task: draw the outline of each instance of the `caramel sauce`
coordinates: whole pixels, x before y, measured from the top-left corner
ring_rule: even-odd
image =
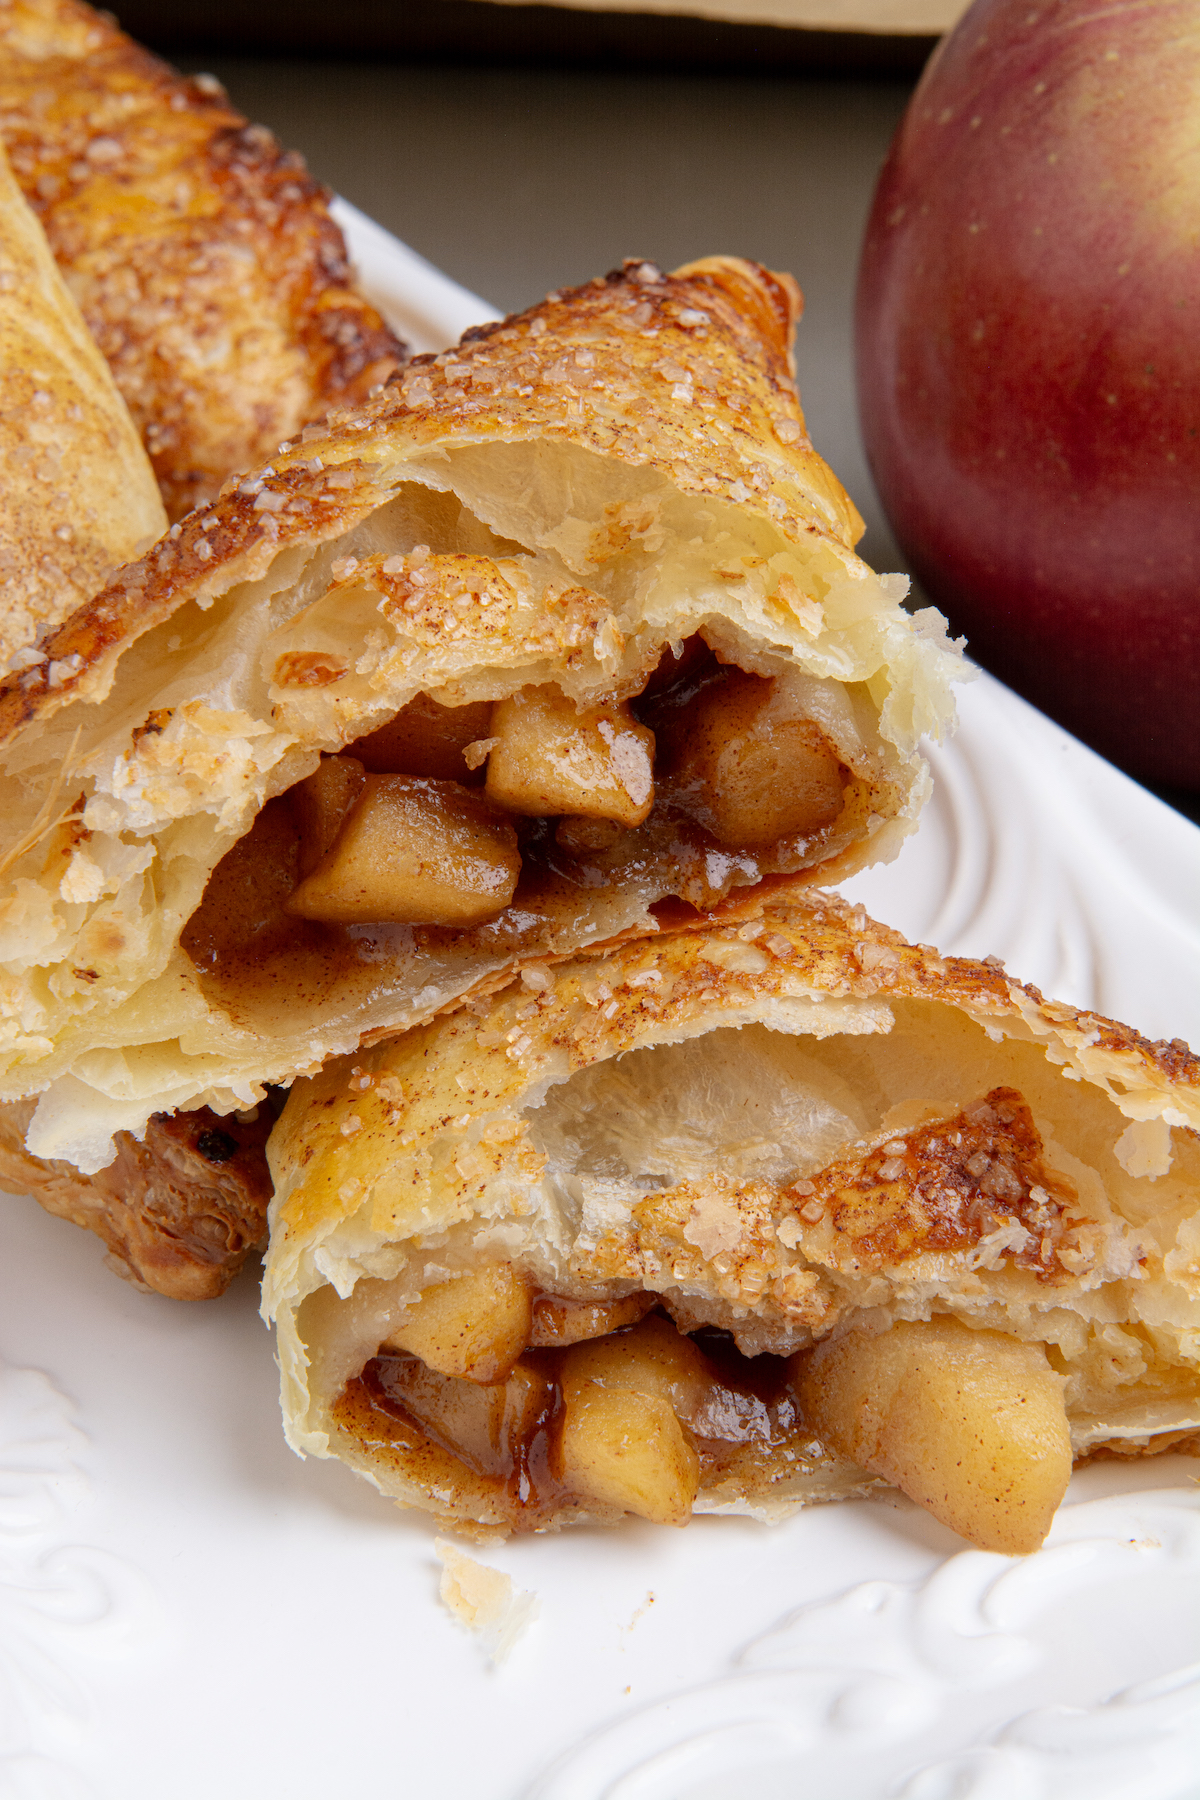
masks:
[[[555,1447],[563,1411],[560,1377],[564,1350],[526,1349],[508,1382],[493,1389],[431,1372],[414,1357],[385,1353],[375,1356],[346,1385],[331,1408],[335,1422],[368,1456],[394,1466],[403,1476],[462,1504],[485,1505],[494,1518],[516,1532],[538,1531],[575,1514],[595,1515],[600,1510],[588,1497],[572,1491],[555,1473]],[[746,1358],[726,1332],[704,1329],[692,1339],[701,1350],[717,1396],[708,1413],[721,1424],[722,1436],[691,1436],[701,1461],[701,1491],[741,1469],[760,1487],[795,1472],[798,1461],[818,1461],[821,1453],[804,1426],[788,1380],[789,1359],[770,1355]]]
[[[643,691],[630,702],[630,709],[638,720],[654,732],[656,745],[656,770],[669,775],[686,736],[686,713],[692,702],[706,690],[722,682],[725,673],[715,654],[698,634],[684,641],[678,659],[670,647],[664,650]]]
[[[356,742],[354,752],[367,770],[376,773],[397,773],[449,781],[472,787],[484,785],[485,767],[469,768],[463,753],[472,742],[488,738],[492,705],[486,702],[451,708],[420,695],[390,721]]]

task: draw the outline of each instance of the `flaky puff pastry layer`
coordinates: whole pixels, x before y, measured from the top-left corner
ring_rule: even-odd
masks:
[[[356,404],[403,360],[404,350],[372,306],[355,291],[340,230],[328,214],[329,192],[309,176],[301,158],[235,111],[213,77],[182,78],[119,31],[113,18],[74,0],[3,0],[0,4],[0,139],[142,435],[172,520],[216,493],[226,476],[261,462],[284,437],[333,405]]]
[[[869,1419],[822,1443],[820,1356],[870,1344],[926,1321],[951,1362],[999,1335],[1022,1382],[1025,1357],[1068,1427],[1074,1453],[1151,1451],[1191,1440],[1200,1424],[1200,1065],[1182,1044],[1149,1043],[1124,1025],[1044,999],[995,967],[919,949],[830,896],[789,899],[769,890],[601,954],[533,967],[498,995],[297,1082],[268,1147],[276,1183],[263,1309],[278,1322],[285,1430],[299,1452],[342,1458],[393,1497],[479,1531],[520,1525],[511,1494],[464,1471],[457,1485],[429,1444],[395,1442],[353,1383],[384,1340],[421,1346],[404,1325],[417,1301],[485,1268],[513,1268],[534,1291],[582,1304],[653,1295],[684,1333],[716,1326],[746,1353],[814,1357],[809,1427],[786,1456],[741,1455],[702,1475],[694,1508],[776,1516],[793,1505],[862,1490]],[[1044,1515],[1032,1536],[975,1534],[992,1547],[1030,1549],[1047,1525]],[[580,1516],[569,1496],[539,1526]],[[875,1469],[892,1472],[885,1432]]]
[[[637,695],[664,655],[699,634],[724,661],[767,678],[837,747],[852,797],[832,826],[800,843],[786,865],[800,881],[826,880],[895,853],[928,790],[918,739],[950,718],[949,683],[961,667],[936,614],[905,614],[901,578],[878,578],[852,551],[858,515],[807,439],[789,361],[798,296],[792,281],[736,259],[715,258],[670,276],[641,262],[466,337],[456,351],[418,360],[374,404],[315,430],[185,521],[47,643],[48,661],[0,688],[2,854],[0,1099],[40,1093],[28,1148],[94,1170],[111,1156],[111,1135],[169,1107],[245,1107],[275,1083],[435,1012],[523,960],[653,927],[652,906],[673,892],[710,899],[762,875],[761,857],[678,849],[656,815],[624,837],[616,859],[515,902],[495,923],[457,932],[409,927],[330,937],[302,955],[254,937],[234,978],[217,980],[200,927],[181,940],[215,866],[269,802],[422,693],[450,706],[496,701],[548,683],[581,708]]]
[[[159,537],[167,524],[154,476],[124,401],[56,265],[40,225],[25,202],[0,147],[0,668],[23,667],[19,653],[32,647],[107,583],[114,571]]]

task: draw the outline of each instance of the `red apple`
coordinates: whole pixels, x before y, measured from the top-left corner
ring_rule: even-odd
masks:
[[[977,0],[929,64],[893,144],[873,205],[860,274],[856,331],[860,403],[868,454],[887,514],[919,580],[985,665],[1100,751],[1143,778],[1200,788],[1200,0]]]

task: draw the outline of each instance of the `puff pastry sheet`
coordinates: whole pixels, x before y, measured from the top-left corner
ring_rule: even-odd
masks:
[[[552,682],[580,706],[636,694],[668,649],[701,632],[718,654],[759,676],[779,677],[854,769],[856,803],[789,865],[796,881],[828,880],[893,854],[915,821],[929,781],[917,739],[946,725],[959,661],[937,615],[902,610],[903,579],[877,577],[852,551],[858,515],[807,439],[790,366],[795,286],[751,264],[718,258],[670,276],[643,262],[473,333],[454,351],[416,361],[367,408],[314,428],[186,520],[56,632],[43,661],[0,689],[0,815],[5,822],[0,938],[4,1007],[0,1099],[41,1094],[28,1147],[93,1170],[110,1158],[113,1130],[140,1130],[150,1111],[206,1105],[225,1112],[335,1055],[421,1019],[526,960],[655,927],[652,905],[687,886],[672,848],[634,831],[621,867],[531,907],[518,898],[496,925],[456,933],[403,927],[348,938],[312,957],[249,942],[237,979],[219,979],[180,943],[215,866],[269,802],[422,693],[457,707]],[[760,862],[700,857],[699,883],[753,885]]]
[[[420,1294],[499,1259],[516,1266],[543,1292],[591,1302],[647,1291],[663,1302],[683,1331],[719,1327],[748,1355],[798,1352],[851,1330],[942,1317],[1044,1348],[1064,1388],[1074,1454],[1135,1453],[1195,1442],[1200,1409],[1200,1066],[1183,1044],[1150,1043],[1120,1024],[1046,1000],[992,965],[939,957],[824,894],[790,899],[765,891],[730,902],[720,914],[600,953],[544,966],[492,997],[297,1083],[268,1147],[276,1184],[263,1308],[277,1319],[286,1432],[300,1452],[340,1456],[392,1496],[479,1531],[513,1523],[493,1484],[446,1482],[445,1470],[335,1416],[339,1396]],[[843,1459],[798,1454],[791,1469],[749,1459],[702,1483],[696,1508],[773,1516],[792,1505],[861,1490],[865,1475]]]

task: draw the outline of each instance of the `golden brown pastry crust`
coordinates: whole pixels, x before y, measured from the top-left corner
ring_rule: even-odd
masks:
[[[354,415],[330,418],[328,434],[310,427],[300,443],[284,446],[253,479],[227,484],[214,517],[193,517],[68,622],[47,648],[58,661],[78,657],[78,666],[52,692],[36,674],[0,689],[0,742],[32,716],[55,710],[77,687],[93,692],[115,648],[123,648],[193,597],[204,600],[262,572],[282,547],[319,544],[343,533],[381,503],[380,482],[399,447],[407,457],[461,445],[556,441],[661,474],[685,494],[730,501],[793,542],[828,547],[848,566],[863,523],[841,484],[810,443],[791,371],[791,335],[801,306],[794,282],[756,265],[714,256],[667,276],[650,263],[635,263],[577,289],[554,294],[525,313],[469,331],[453,351],[414,358],[383,394]],[[648,529],[637,518],[618,515],[584,549],[585,557],[611,557]],[[807,614],[805,597],[786,588],[772,596],[781,611]],[[598,341],[605,351],[595,380]]]
[[[105,585],[115,568],[128,561],[165,531],[166,520],[152,471],[124,401],[57,268],[39,224],[23,198],[0,147],[0,490],[4,515],[0,539],[0,667],[10,668],[14,653],[29,648]]]
[[[7,970],[4,1091],[10,1098],[83,1075],[38,1112],[75,1133],[98,1090],[77,1059],[102,1046],[103,1107],[118,1128],[140,1129],[132,1107],[246,1106],[267,1083],[416,1020],[529,956],[652,926],[651,905],[685,885],[685,850],[707,883],[708,851],[678,846],[666,808],[628,839],[644,873],[597,869],[505,914],[495,930],[392,937],[375,960],[335,943],[311,982],[273,977],[270,995],[210,991],[180,941],[214,867],[274,798],[423,693],[451,706],[495,701],[547,682],[583,708],[638,694],[669,648],[698,634],[737,667],[778,680],[854,772],[843,813],[782,864],[810,883],[892,855],[916,819],[929,780],[917,739],[946,724],[957,663],[935,615],[909,617],[891,580],[875,576],[850,549],[857,516],[807,441],[787,363],[794,290],[756,265],[715,258],[671,277],[640,263],[519,315],[410,370],[360,413],[338,416],[187,519],[53,636],[47,662],[0,687],[7,862],[0,921]],[[720,881],[753,884],[761,864],[718,851]],[[33,1147],[95,1167],[79,1136],[52,1136]]]
[[[340,1385],[371,1348],[371,1326],[480,1255],[507,1258],[545,1291],[591,1301],[644,1290],[661,1295],[682,1330],[711,1325],[732,1333],[748,1354],[795,1352],[842,1331],[941,1316],[1050,1347],[1068,1383],[1068,1409],[1077,1455],[1107,1444],[1145,1453],[1191,1439],[1200,1423],[1200,1063],[1182,1042],[1151,1042],[1123,1024],[1046,999],[991,964],[939,956],[827,895],[796,896],[777,888],[740,895],[707,919],[679,909],[658,936],[542,965],[503,991],[296,1084],[269,1146],[276,1188],[263,1305],[279,1322],[285,1422],[297,1449],[342,1456],[394,1496],[489,1530],[507,1519],[482,1492],[423,1489],[420,1461],[393,1447],[378,1459],[333,1412]],[[618,1191],[606,1149],[593,1190],[556,1163],[554,1105],[572,1077],[612,1070],[618,1087],[587,1092],[570,1118],[644,1117],[648,1169],[670,1133],[670,1106],[620,1089],[623,1056],[727,1032],[728,1079],[763,1025],[757,1056],[794,1037],[870,1101],[849,1141],[796,1182],[727,1165],[720,1141],[690,1178]],[[752,1470],[720,1490],[720,1505],[755,1509],[816,1496],[821,1487],[757,1491]]]
[[[328,191],[307,174],[301,158],[235,111],[212,77],[183,78],[120,32],[111,18],[74,0],[4,0],[0,7],[0,139],[142,435],[172,519],[214,495],[227,475],[258,464],[283,439],[330,406],[358,403],[403,360],[403,348],[375,311],[354,289],[342,235],[328,213]]]

